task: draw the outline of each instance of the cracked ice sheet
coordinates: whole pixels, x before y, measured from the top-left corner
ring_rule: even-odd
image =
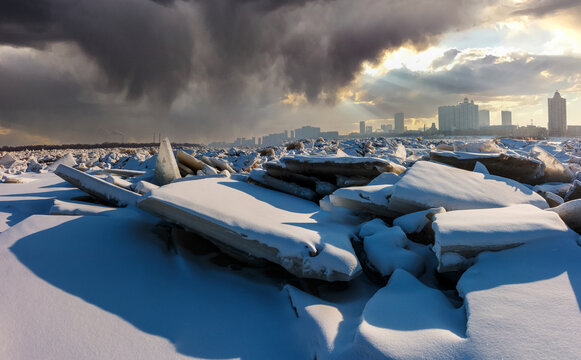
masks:
[[[167,251],[151,230],[153,223],[138,219],[119,219],[101,216],[78,217],[33,215],[0,235],[0,357],[9,359],[165,359],[200,358],[287,359],[307,359],[311,357],[299,343],[296,318],[290,306],[287,293],[259,277],[216,267],[183,251],[178,255]]]

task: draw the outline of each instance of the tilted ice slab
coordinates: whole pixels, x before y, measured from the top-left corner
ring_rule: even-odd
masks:
[[[149,197],[138,203],[138,207],[204,236],[224,247],[252,257],[262,258],[281,265],[292,274],[300,277],[321,279],[329,281],[347,281],[359,275],[361,269],[350,242],[354,229],[347,225],[331,222],[315,203],[250,184],[229,179],[206,178],[197,180],[174,183],[153,190]]]
[[[470,209],[494,208],[520,204],[529,204],[542,208],[548,208],[548,204],[542,197],[516,181],[492,175],[487,175],[459,169],[437,163],[424,161],[417,161],[395,185],[389,204],[389,209],[403,214],[438,207],[443,207],[448,211]]]
[[[566,226],[557,213],[550,211],[543,211],[531,205],[518,205],[504,208],[452,211],[435,215],[432,226],[435,236],[435,243],[433,249],[439,261],[439,272],[462,270],[470,264],[470,259],[484,251],[495,251],[515,247],[530,241],[558,237],[575,240],[578,236]]]
[[[64,165],[59,165],[55,172],[55,174],[76,187],[98,198],[104,202],[116,206],[123,207],[129,205],[134,205],[141,197],[141,195],[114,185],[103,180]]]

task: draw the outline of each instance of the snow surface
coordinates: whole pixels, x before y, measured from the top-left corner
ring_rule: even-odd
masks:
[[[121,359],[222,358],[306,359],[310,356],[300,345],[292,325],[295,319],[287,294],[275,286],[204,264],[185,260],[183,256],[164,250],[152,232],[152,225],[142,220],[99,216],[83,217],[36,215],[0,234],[0,271],[3,289],[0,294],[0,353],[4,359]]]
[[[350,355],[344,358],[373,359],[446,359],[461,358],[462,345],[466,342],[465,335],[466,322],[463,308],[455,309],[449,301],[440,291],[427,287],[413,276],[403,270],[396,270],[390,279],[387,286],[379,290],[368,302],[362,315],[362,321],[355,334],[354,345]]]
[[[578,359],[581,328],[581,249],[578,235],[558,235],[525,243],[517,248],[477,254],[457,285],[460,298],[455,297],[452,290],[440,290],[434,271],[437,261],[430,248],[409,241],[409,249],[422,256],[426,270],[419,279],[397,268],[386,287],[379,288],[362,275],[339,288],[317,286],[310,294],[269,275],[258,269],[221,267],[210,261],[212,255],[194,255],[178,244],[175,252],[154,233],[154,224],[160,220],[133,208],[115,209],[101,213],[107,216],[47,216],[52,206],[58,201],[75,211],[96,205],[80,203],[77,197],[87,195],[51,173],[37,173],[70,151],[80,169],[99,170],[104,169],[145,170],[146,174],[128,180],[135,184],[141,180],[150,181],[156,159],[155,149],[47,150],[10,152],[13,163],[0,169],[0,175],[35,181],[17,184],[0,184],[0,336],[0,359],[175,359],[179,358],[308,359],[374,359],[379,358],[428,359]],[[376,139],[370,140],[352,139],[339,142],[303,142],[303,154],[332,154],[393,159],[401,144],[406,148],[408,164],[425,155],[438,144],[452,145],[455,139]],[[264,157],[252,149],[216,149],[198,147],[186,150],[196,157],[221,158],[239,172],[296,153],[277,146]],[[555,143],[503,139],[498,144],[506,154],[528,156],[534,146],[540,146],[562,163],[581,155],[581,143],[577,138]],[[359,219],[346,209],[336,207],[313,222],[340,221],[356,229]],[[578,224],[578,204],[572,200],[561,215],[570,217],[568,224]],[[373,220],[360,230],[370,236],[386,223]],[[234,202],[215,197],[215,206],[227,210]],[[425,186],[438,182],[436,176],[430,176]],[[463,183],[456,182],[450,193],[456,193]],[[573,171],[581,170],[575,163],[565,163]],[[426,199],[420,188],[417,196]]]

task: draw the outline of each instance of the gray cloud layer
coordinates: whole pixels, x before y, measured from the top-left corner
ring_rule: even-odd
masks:
[[[0,125],[23,129],[35,128],[60,141],[101,141],[108,130],[134,134],[137,139],[149,140],[152,130],[183,135],[190,132],[193,140],[215,137],[228,131],[227,136],[233,137],[250,128],[267,128],[266,121],[275,122],[283,108],[279,101],[287,92],[304,93],[312,105],[322,101],[333,105],[336,91],[351,82],[364,61],[374,61],[387,49],[395,49],[407,43],[417,47],[426,46],[448,31],[475,25],[477,10],[485,4],[478,0],[465,1],[445,0],[441,1],[367,0],[193,0],[189,1],[171,0],[2,0],[0,4],[0,44],[53,51],[53,44],[64,44],[70,50],[55,54],[63,64],[71,63],[70,54],[79,54],[91,66],[98,70],[91,76],[80,76],[84,69],[76,64],[69,70],[56,72],[38,56],[35,61],[0,62]],[[461,82],[435,78],[430,80],[436,87],[464,89]],[[449,63],[457,54],[449,52],[433,66]],[[461,77],[462,68],[458,68],[450,75]]]
[[[415,117],[432,117],[437,111],[437,107],[443,105],[451,105],[461,101],[464,96],[474,98],[476,102],[487,101],[499,97],[527,95],[538,95],[544,97],[551,95],[555,88],[563,90],[575,86],[581,76],[581,58],[573,56],[550,56],[514,53],[510,60],[488,55],[479,59],[457,63],[449,71],[427,72],[415,72],[404,68],[390,71],[379,81],[374,81],[363,86],[366,93],[364,100],[377,103],[369,109],[383,115],[401,111]],[[443,58],[450,58],[455,51],[450,51]],[[417,93],[423,94],[418,98]]]

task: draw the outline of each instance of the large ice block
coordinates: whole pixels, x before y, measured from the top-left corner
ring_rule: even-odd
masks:
[[[546,209],[548,205],[542,197],[525,186],[513,180],[491,175],[486,175],[427,161],[418,161],[408,170],[401,180],[395,184],[389,204],[391,210],[404,214],[436,207],[443,207],[448,211],[470,209],[494,208],[520,204],[529,204]]]
[[[293,274],[299,277],[320,279],[330,281],[346,281],[360,275],[361,269],[350,242],[355,230],[353,226],[332,221],[315,203],[254,185],[225,178],[204,178],[195,180],[173,183],[151,191],[151,195],[138,203],[138,207],[173,223],[179,224],[188,230],[199,234],[232,252],[257,258],[262,258],[280,265]]]

